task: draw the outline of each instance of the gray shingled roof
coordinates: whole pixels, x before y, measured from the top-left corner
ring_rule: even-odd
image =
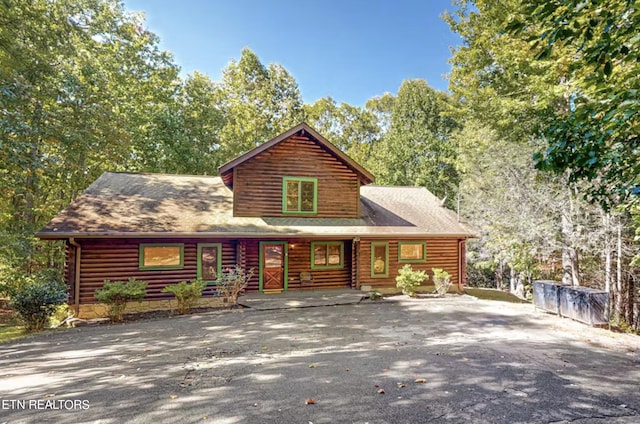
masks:
[[[361,186],[361,219],[298,218],[294,217],[276,218],[232,217],[233,192],[224,185],[220,177],[155,174],[140,174],[107,172],[102,175],[72,203],[49,222],[37,235],[42,238],[57,239],[72,237],[151,236],[230,237],[303,236],[442,236],[473,237],[471,227],[458,222],[456,214],[440,205],[440,201],[424,187]]]

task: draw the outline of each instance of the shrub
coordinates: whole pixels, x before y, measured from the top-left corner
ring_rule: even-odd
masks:
[[[67,320],[73,318],[74,312],[70,309],[68,304],[64,304],[56,307],[49,320],[49,323],[52,328],[57,328],[64,324],[69,325]]]
[[[109,280],[105,280],[103,288],[96,290],[95,295],[97,300],[108,305],[109,309],[108,313],[109,317],[112,321],[119,322],[123,321],[127,301],[134,301],[141,302],[146,295],[146,290],[147,282],[139,281],[132,277],[128,281],[118,281],[112,282]]]
[[[26,331],[30,332],[42,330],[52,314],[55,312],[59,305],[64,304],[68,299],[67,288],[62,282],[50,279],[39,279],[35,277],[26,277],[22,283],[15,287],[11,294],[11,300],[9,304],[16,312],[21,320],[24,321]]]
[[[414,271],[409,264],[405,265],[399,270],[399,274],[396,278],[396,286],[402,290],[402,293],[411,297],[414,297],[416,293],[416,287],[420,286],[422,282],[426,281],[429,278],[425,271]]]
[[[188,283],[185,280],[177,284],[168,285],[161,290],[162,293],[173,293],[178,303],[178,314],[188,314],[202,296],[202,293],[206,286],[206,283],[200,279],[195,279]]]
[[[447,293],[452,283],[451,284],[450,274],[442,269],[438,268],[432,268],[433,276],[434,283],[436,292],[438,295],[443,296]]]
[[[237,304],[238,298],[247,286],[254,273],[253,267],[247,273],[240,265],[236,265],[232,268],[228,268],[224,270],[216,281],[216,289],[218,294],[222,296],[232,309]]]

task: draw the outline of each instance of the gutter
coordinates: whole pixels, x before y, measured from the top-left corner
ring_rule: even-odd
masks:
[[[75,237],[71,237],[68,239],[70,244],[76,248],[75,257],[74,266],[75,266],[74,273],[74,309],[76,316],[79,314],[80,298],[79,294],[80,288],[80,275],[81,257],[82,249],[80,244],[76,242]]]
[[[77,237],[92,239],[109,238],[157,238],[161,239],[182,238],[218,238],[253,239],[272,238],[279,239],[286,238],[290,239],[301,238],[333,239],[338,238],[348,239],[357,237],[365,239],[376,239],[415,238],[455,238],[459,239],[478,238],[479,236],[473,233],[435,233],[401,232],[376,233],[370,234],[358,232],[332,233],[292,232],[267,232],[263,233],[253,232],[225,232],[215,233],[193,232],[169,232],[165,233],[151,232],[87,232],[67,233],[39,232],[34,235],[43,240],[50,240],[71,239]]]

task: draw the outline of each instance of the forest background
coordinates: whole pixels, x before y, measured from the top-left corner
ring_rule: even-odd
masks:
[[[280,64],[264,64],[247,48],[223,70],[220,82],[198,72],[182,77],[170,52],[160,50],[158,37],[146,28],[143,16],[127,12],[121,2],[113,0],[1,0],[0,5],[0,240],[0,283],[11,285],[31,276],[64,270],[63,244],[36,240],[34,234],[105,171],[215,174],[220,165],[304,120],[376,176],[376,184],[425,186],[476,228],[479,238],[468,241],[468,284],[503,289],[527,297],[534,279],[557,279],[566,283],[607,289],[612,295],[612,321],[635,331],[640,327],[640,159],[639,154],[640,12],[632,0],[577,0],[537,2],[532,0],[476,1],[456,0],[443,18],[464,42],[452,52],[449,93],[432,89],[425,80],[404,80],[397,93],[370,98],[363,107],[336,102],[330,96],[305,105],[296,81]]]

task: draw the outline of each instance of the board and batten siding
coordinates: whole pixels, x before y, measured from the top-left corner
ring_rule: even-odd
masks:
[[[451,275],[451,281],[454,285],[458,283],[459,268],[460,264],[459,257],[459,239],[436,238],[432,239],[406,240],[405,239],[371,240],[362,239],[360,242],[360,252],[359,281],[360,285],[369,285],[374,288],[379,287],[395,287],[396,282],[395,278],[398,274],[398,270],[406,264],[398,262],[398,242],[413,241],[426,241],[427,258],[426,262],[413,262],[408,264],[415,270],[423,270],[428,272],[429,280],[424,284],[429,285],[433,285],[433,277],[432,268],[441,268],[446,271]],[[378,242],[388,242],[389,250],[389,270],[388,277],[371,277],[371,241]]]
[[[96,302],[94,295],[96,290],[102,288],[105,280],[118,281],[127,280],[131,277],[148,282],[146,300],[173,299],[173,294],[160,292],[166,285],[195,279],[197,275],[197,243],[222,243],[222,268],[233,266],[236,262],[236,248],[235,241],[214,239],[97,239],[76,240],[82,245],[80,273],[80,304]],[[146,243],[165,243],[169,244],[180,243],[184,244],[184,265],[183,269],[167,270],[139,270],[139,245]],[[67,281],[71,284],[70,278]]]
[[[317,178],[317,214],[300,216],[323,218],[359,218],[359,179],[357,174],[338,159],[308,137],[295,135],[239,165],[234,170],[233,183],[234,205],[234,216],[259,217],[290,217],[299,215],[282,213],[282,193],[283,177],[302,177]]]

